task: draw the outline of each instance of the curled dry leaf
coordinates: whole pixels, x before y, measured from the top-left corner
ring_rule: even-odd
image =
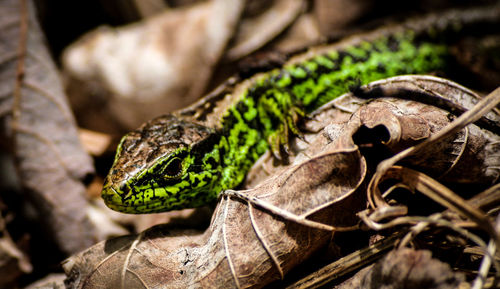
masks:
[[[419,191],[440,204],[470,219],[496,239],[497,235],[487,216],[475,207],[469,205],[458,195],[426,174],[449,183],[467,183],[491,185],[498,181],[500,174],[500,162],[499,153],[500,136],[491,131],[498,132],[499,128],[498,123],[499,115],[494,111],[487,114],[500,100],[500,89],[496,90],[482,100],[467,89],[447,81],[432,77],[413,77],[404,79],[400,77],[370,84],[372,89],[366,96],[381,93],[386,96],[396,92],[407,98],[417,97],[422,101],[427,101],[449,106],[450,110],[456,113],[470,109],[454,120],[455,116],[449,112],[422,103],[393,101],[387,104],[387,99],[375,100],[358,110],[355,114],[348,130],[359,133],[364,126],[368,131],[365,137],[358,137],[362,145],[368,143],[375,145],[381,141],[385,148],[392,149],[393,156],[385,156],[385,160],[378,164],[376,172],[370,181],[367,193],[370,204],[375,211],[369,219],[364,218],[365,222],[374,229],[386,228],[390,225],[377,226],[370,222],[392,215],[406,214],[405,210],[397,206],[389,207],[377,186],[388,177],[401,182],[387,189],[386,194],[398,187],[405,187],[413,191]],[[385,137],[374,137],[376,131],[385,131]],[[396,166],[396,163],[419,170]],[[476,103],[471,109],[469,105]]]
[[[415,100],[391,99],[385,98],[375,100],[364,106],[354,114],[348,129],[356,136],[369,141],[370,137],[381,138],[380,134],[375,137],[375,133],[384,133],[383,145],[393,154],[421,143],[447,126],[461,113],[472,108],[481,99],[478,95],[467,89],[450,81],[430,76],[402,76],[372,83],[365,88],[371,92],[365,94],[361,91],[357,94],[370,97],[398,95],[398,97]],[[419,150],[417,154],[401,160],[402,164],[424,171],[434,177],[446,182],[492,184],[500,178],[500,115],[496,111],[491,111],[474,124],[469,125],[455,133],[451,133],[442,140],[428,145],[425,150]],[[366,127],[365,136],[361,135],[360,127]]]
[[[500,137],[491,131],[498,132],[498,114],[493,113],[487,114],[491,109],[495,112],[495,107],[500,101],[500,87],[479,101],[471,108],[457,118],[449,117],[449,122],[421,142],[407,148],[378,164],[377,169],[368,186],[368,199],[374,211],[369,218],[362,217],[367,225],[377,230],[407,223],[417,222],[412,231],[405,239],[404,243],[413,235],[420,233],[430,224],[446,227],[475,242],[492,256],[500,243],[498,232],[490,218],[479,209],[471,205],[454,192],[422,172],[399,166],[395,166],[396,163],[415,166],[422,171],[426,171],[447,182],[483,184],[491,185],[497,182],[500,174],[499,163],[499,147]],[[428,218],[408,217],[399,217],[384,224],[374,224],[378,220],[389,217],[398,211],[403,214],[407,213],[396,206],[389,206],[385,199],[394,187],[404,187],[413,192],[420,192],[436,202],[470,220],[478,227],[488,233],[491,239],[488,246],[477,236],[443,219],[441,215],[434,215]],[[473,287],[480,289],[492,263],[490,256],[485,256]],[[379,185],[386,179],[396,180],[400,182],[391,187],[382,194],[379,190]],[[441,81],[444,96],[451,93],[456,86],[445,89],[451,84]],[[426,164],[426,162],[432,161],[441,172]],[[430,90],[432,95],[439,92]],[[384,142],[390,143],[389,136]],[[449,163],[445,167],[440,167],[444,163]],[[390,91],[396,87],[389,86]],[[426,86],[420,85],[423,91]],[[451,161],[445,158],[448,154]],[[498,269],[498,263],[493,262]],[[466,158],[467,162],[461,160]],[[372,123],[371,128],[375,127]]]
[[[379,191],[376,187],[386,171],[397,162],[404,160],[404,159],[422,152],[423,150],[433,146],[441,142],[446,138],[459,132],[471,123],[482,121],[483,125],[488,125],[492,130],[498,131],[498,127],[497,123],[491,123],[482,116],[494,108],[500,101],[500,88],[498,88],[481,100],[471,109],[463,114],[448,125],[421,143],[408,148],[392,157],[385,160],[379,164],[374,177],[371,181],[369,191],[373,195],[373,199],[369,198],[372,207],[381,206],[385,206],[385,202],[382,198]],[[493,172],[490,176],[495,182],[498,178],[498,168],[493,168]],[[492,154],[496,155],[498,153],[495,149]]]
[[[93,172],[92,160],[82,148],[79,141],[74,119],[66,100],[58,74],[43,41],[43,37],[35,17],[34,7],[32,1],[5,0],[0,3],[0,56],[0,117],[3,124],[1,134],[6,137],[14,154],[22,185],[29,192],[29,196],[38,211],[38,219],[45,225],[61,249],[66,252],[73,253],[89,246],[95,242],[94,228],[89,222],[86,209],[88,205],[85,199],[85,187],[80,180]]]
[[[497,233],[485,214],[476,208],[467,204],[462,198],[441,184],[422,173],[393,166],[398,162],[402,163],[411,158],[426,158],[425,151],[430,150],[439,155],[448,152],[434,149],[437,147],[442,149],[443,144],[448,145],[447,149],[451,151],[451,155],[456,155],[458,159],[463,154],[455,154],[449,147],[449,138],[455,136],[465,129],[467,138],[473,126],[469,123],[475,122],[479,125],[489,127],[493,130],[498,131],[498,126],[482,116],[494,108],[500,101],[500,89],[497,89],[481,100],[472,108],[417,145],[412,146],[393,156],[382,161],[378,166],[376,171],[369,184],[368,191],[368,199],[372,208],[377,209],[372,216],[383,215],[380,211],[385,211],[389,208],[378,187],[385,178],[393,176],[397,179],[401,179],[402,185],[419,191],[441,204],[476,222],[478,226],[485,230],[496,242],[500,244]],[[498,145],[499,139],[498,135],[490,134],[488,138],[483,136],[478,138],[483,142],[469,154],[472,160],[463,171],[474,173],[477,168],[483,174],[470,180],[459,175],[455,181],[459,183],[465,182],[493,184],[499,179],[498,154]],[[452,166],[444,171],[447,175],[450,170],[455,170]],[[461,151],[465,151],[470,146],[466,144]],[[466,143],[460,139],[457,143]],[[455,161],[451,163],[454,165],[459,161]],[[381,217],[373,217],[376,219]]]
[[[70,78],[70,91],[74,92],[72,96],[81,100],[75,102],[88,107],[91,116],[83,120],[90,122],[110,115],[119,121],[122,127],[134,128],[139,124],[155,116],[186,106],[191,103],[203,93],[211,76],[213,67],[218,61],[238,21],[245,1],[215,0],[197,4],[191,7],[168,10],[144,21],[118,28],[102,27],[88,34],[67,49],[63,56],[63,65]],[[81,82],[93,83],[94,89],[103,93],[102,99],[90,98],[84,87],[82,93]],[[101,120],[94,125],[101,125]],[[95,110],[100,112],[97,116]]]

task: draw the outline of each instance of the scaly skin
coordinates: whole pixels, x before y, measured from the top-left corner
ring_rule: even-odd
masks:
[[[239,186],[256,160],[270,147],[277,157],[282,147],[286,147],[290,134],[300,134],[295,124],[304,114],[349,91],[351,87],[365,84],[375,80],[402,74],[419,74],[448,70],[449,50],[441,35],[452,35],[463,26],[484,18],[498,18],[498,8],[495,14],[489,10],[475,19],[467,19],[457,25],[456,19],[462,15],[470,15],[470,11],[449,13],[448,19],[442,15],[432,18],[432,16],[390,29],[383,29],[332,45],[313,48],[307,52],[292,58],[280,68],[255,75],[248,79],[232,84],[183,111],[154,119],[124,137],[117,150],[116,157],[101,194],[109,208],[126,213],[152,213],[201,206],[215,201],[221,191]]]

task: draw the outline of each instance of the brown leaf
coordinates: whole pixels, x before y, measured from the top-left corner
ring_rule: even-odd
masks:
[[[70,77],[70,85],[71,97],[81,104],[83,110],[81,117],[90,128],[102,129],[103,118],[106,125],[110,116],[118,121],[121,126],[131,129],[153,117],[187,106],[199,98],[205,90],[213,70],[232,35],[244,6],[244,1],[213,0],[195,4],[191,7],[167,10],[149,19],[120,28],[101,27],[85,35],[77,42],[67,48],[63,56],[63,63],[66,72]],[[93,95],[95,91],[100,92],[98,96]],[[81,81],[87,83],[82,88]]]
[[[367,192],[370,206],[375,210],[369,219],[362,218],[371,227],[377,229],[390,227],[390,224],[382,225],[370,223],[390,216],[407,214],[404,206],[388,206],[379,189],[381,182],[389,178],[400,180],[400,184],[392,186],[385,191],[387,195],[393,188],[404,186],[413,192],[419,191],[438,203],[470,219],[499,242],[494,228],[487,216],[476,208],[467,204],[462,198],[432,177],[456,184],[466,183],[492,185],[498,181],[500,174],[499,166],[500,162],[498,146],[500,136],[493,133],[499,130],[498,120],[500,116],[494,111],[490,112],[500,100],[500,88],[482,99],[466,89],[449,81],[429,76],[403,76],[375,82],[361,89],[358,94],[392,96],[399,95],[405,98],[413,98],[417,96],[420,101],[434,102],[451,109],[447,111],[426,104],[389,98],[377,99],[362,107],[355,113],[346,128],[360,147],[366,147],[365,152],[367,159],[377,165],[377,169],[369,184]],[[466,111],[470,109],[455,119],[454,113]],[[352,140],[348,138],[343,141],[348,143]],[[393,151],[388,154],[383,148]],[[372,91],[366,94],[365,88]]]
[[[273,5],[257,16],[243,18],[239,27],[232,45],[228,50],[225,56],[225,60],[233,61],[245,56],[257,50],[265,45],[286,29],[294,21],[305,6],[305,1],[301,0],[277,0],[272,2]]]
[[[449,265],[432,258],[430,252],[425,250],[400,249],[390,253],[378,262],[366,273],[361,283],[361,288],[406,288],[410,289],[415,288],[428,288],[445,289],[458,288],[460,283],[464,281],[464,275],[452,271]]]
[[[362,93],[365,97],[392,96],[414,100],[395,99],[385,98],[375,100],[364,106],[353,116],[353,120],[349,126],[354,136],[367,141],[374,136],[369,130],[381,133],[385,128],[387,135],[382,143],[393,153],[398,153],[405,149],[416,145],[436,134],[453,121],[457,115],[473,107],[481,99],[478,95],[467,89],[452,82],[439,78],[427,76],[402,76],[372,83],[365,88],[372,91],[366,94]],[[436,143],[430,144],[413,155],[401,160],[403,164],[419,169],[443,181],[461,183],[474,183],[493,184],[500,176],[500,134],[500,114],[495,111],[491,111],[474,124],[465,127],[457,132],[448,134],[444,139]],[[370,129],[363,132],[357,130],[362,127]],[[361,136],[364,132],[368,135]]]
[[[57,71],[43,42],[43,37],[35,17],[34,7],[31,1],[22,1],[9,0],[1,2],[0,13],[0,55],[4,55],[0,61],[0,117],[3,124],[2,134],[12,146],[22,186],[28,190],[29,195],[38,211],[38,217],[51,233],[62,250],[69,253],[78,251],[94,243],[94,228],[89,222],[86,211],[85,188],[80,180],[93,172],[92,160],[83,150],[79,141],[74,119],[67,103]]]

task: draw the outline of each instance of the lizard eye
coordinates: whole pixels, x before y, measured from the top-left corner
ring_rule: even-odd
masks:
[[[170,160],[163,171],[164,177],[169,178],[176,178],[180,176],[183,170],[182,161],[180,158],[176,157],[171,160]]]

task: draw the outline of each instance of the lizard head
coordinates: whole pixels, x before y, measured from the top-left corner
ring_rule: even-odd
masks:
[[[105,180],[102,192],[102,196],[107,206],[114,210],[127,213],[153,213],[200,206],[214,201],[217,197],[215,185],[220,169],[220,159],[216,144],[217,138],[216,131],[196,123],[182,120],[172,115],[165,115],[147,122],[135,131],[131,132],[123,137],[118,147],[114,162]]]

